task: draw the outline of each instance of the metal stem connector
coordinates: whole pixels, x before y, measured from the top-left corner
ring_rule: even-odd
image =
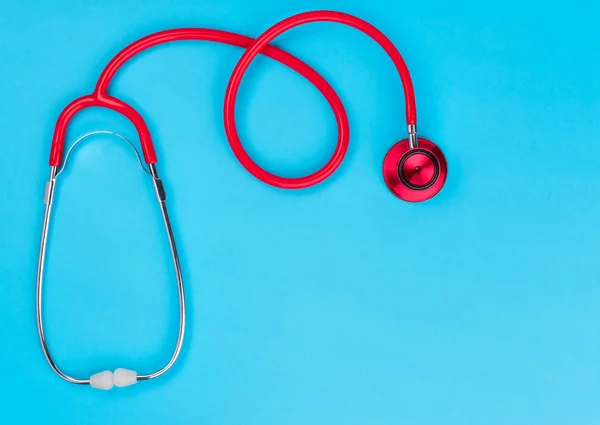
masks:
[[[417,134],[416,125],[412,124],[408,126],[408,138],[409,146],[412,150],[413,149],[418,147],[418,141]]]

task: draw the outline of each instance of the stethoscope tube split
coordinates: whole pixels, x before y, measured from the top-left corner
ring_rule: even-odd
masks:
[[[185,295],[179,258],[167,209],[165,191],[157,170],[157,158],[150,132],[143,118],[132,106],[109,94],[110,84],[121,67],[138,54],[157,45],[182,40],[202,40],[223,43],[244,48],[244,52],[232,72],[225,94],[223,116],[226,135],[233,153],[242,166],[257,179],[269,185],[284,189],[302,189],[318,184],[333,174],[343,161],[349,146],[349,121],[341,100],[335,91],[324,78],[304,62],[284,51],[269,44],[279,35],[300,25],[324,21],[344,24],[362,31],[379,44],[389,56],[397,70],[404,91],[407,131],[408,137],[391,147],[383,162],[383,177],[386,185],[395,196],[410,202],[421,202],[434,196],[443,188],[447,173],[447,163],[441,150],[433,142],[417,136],[417,120],[414,90],[410,74],[402,56],[391,41],[375,27],[363,20],[345,13],[330,11],[313,11],[292,16],[272,26],[256,39],[224,31],[202,28],[184,28],[167,30],[148,35],[128,45],[111,60],[101,74],[93,92],[74,100],[60,113],[55,127],[49,159],[50,175],[44,196],[45,210],[38,263],[36,291],[36,313],[39,338],[45,358],[53,371],[66,381],[102,389],[132,385],[139,381],[153,379],[167,372],[177,360],[182,347],[185,330]],[[42,305],[44,265],[48,231],[57,179],[66,165],[71,151],[80,141],[101,132],[92,132],[77,141],[62,158],[68,125],[76,114],[89,107],[98,107],[110,109],[126,117],[135,127],[138,135],[146,168],[132,143],[119,134],[104,132],[118,137],[134,148],[141,167],[151,178],[156,193],[173,259],[179,299],[179,334],[171,357],[165,366],[153,373],[139,375],[135,371],[121,368],[94,374],[88,379],[74,378],[63,372],[54,361],[47,346],[43,322]],[[332,156],[322,168],[306,176],[295,178],[277,176],[265,170],[253,161],[244,148],[237,132],[235,117],[235,108],[239,86],[248,67],[260,53],[289,67],[305,78],[321,92],[332,108],[338,128],[337,144]]]

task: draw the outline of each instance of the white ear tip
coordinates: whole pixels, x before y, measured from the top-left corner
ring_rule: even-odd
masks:
[[[137,372],[127,369],[119,368],[114,371],[114,384],[118,387],[123,387],[132,385],[137,383]]]
[[[112,389],[114,384],[113,373],[110,371],[105,371],[95,374],[90,377],[90,387],[104,390],[108,390]]]

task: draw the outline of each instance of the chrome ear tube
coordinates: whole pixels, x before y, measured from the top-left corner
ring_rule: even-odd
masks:
[[[44,198],[45,210],[39,251],[36,290],[36,319],[39,338],[44,355],[49,365],[56,374],[68,382],[76,384],[88,385],[100,389],[110,389],[115,385],[120,387],[132,385],[140,381],[152,379],[162,375],[171,368],[179,356],[184,339],[186,314],[185,303],[185,295],[180,263],[175,241],[166,205],[166,196],[162,182],[159,177],[155,164],[151,164],[149,170],[145,168],[138,152],[134,145],[126,138],[116,133],[108,131],[96,131],[87,134],[77,139],[65,156],[62,167],[50,166],[50,177],[46,185]],[[143,171],[151,178],[157,197],[171,251],[176,276],[179,304],[179,328],[177,340],[170,360],[161,368],[154,372],[146,374],[139,374],[135,371],[119,368],[113,372],[105,371],[95,374],[88,378],[75,378],[65,373],[57,364],[51,354],[47,343],[43,318],[43,291],[46,248],[51,218],[52,203],[57,184],[57,180],[64,170],[73,151],[80,143],[89,138],[100,134],[115,136],[129,145],[135,153],[138,162]]]

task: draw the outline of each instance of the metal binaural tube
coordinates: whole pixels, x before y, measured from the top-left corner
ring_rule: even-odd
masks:
[[[137,376],[137,381],[153,379],[166,373],[175,363],[181,351],[184,339],[186,319],[185,294],[182,273],[174,236],[166,205],[166,196],[162,182],[158,175],[156,167],[153,163],[148,170],[142,165],[139,154],[132,143],[122,136],[111,132],[94,132],[86,135],[77,140],[67,154],[62,168],[51,166],[50,177],[46,184],[44,196],[45,210],[41,236],[36,283],[36,318],[38,334],[44,356],[52,370],[60,377],[68,382],[76,384],[90,384],[90,379],[79,379],[68,375],[60,369],[51,354],[47,344],[43,319],[43,280],[45,265],[45,257],[51,216],[52,204],[54,196],[57,178],[66,166],[70,152],[78,143],[93,135],[102,134],[114,135],[125,141],[135,150],[138,161],[145,172],[152,177],[153,186],[156,192],[173,260],[177,284],[179,307],[179,327],[177,340],[172,354],[166,365],[153,373]]]

